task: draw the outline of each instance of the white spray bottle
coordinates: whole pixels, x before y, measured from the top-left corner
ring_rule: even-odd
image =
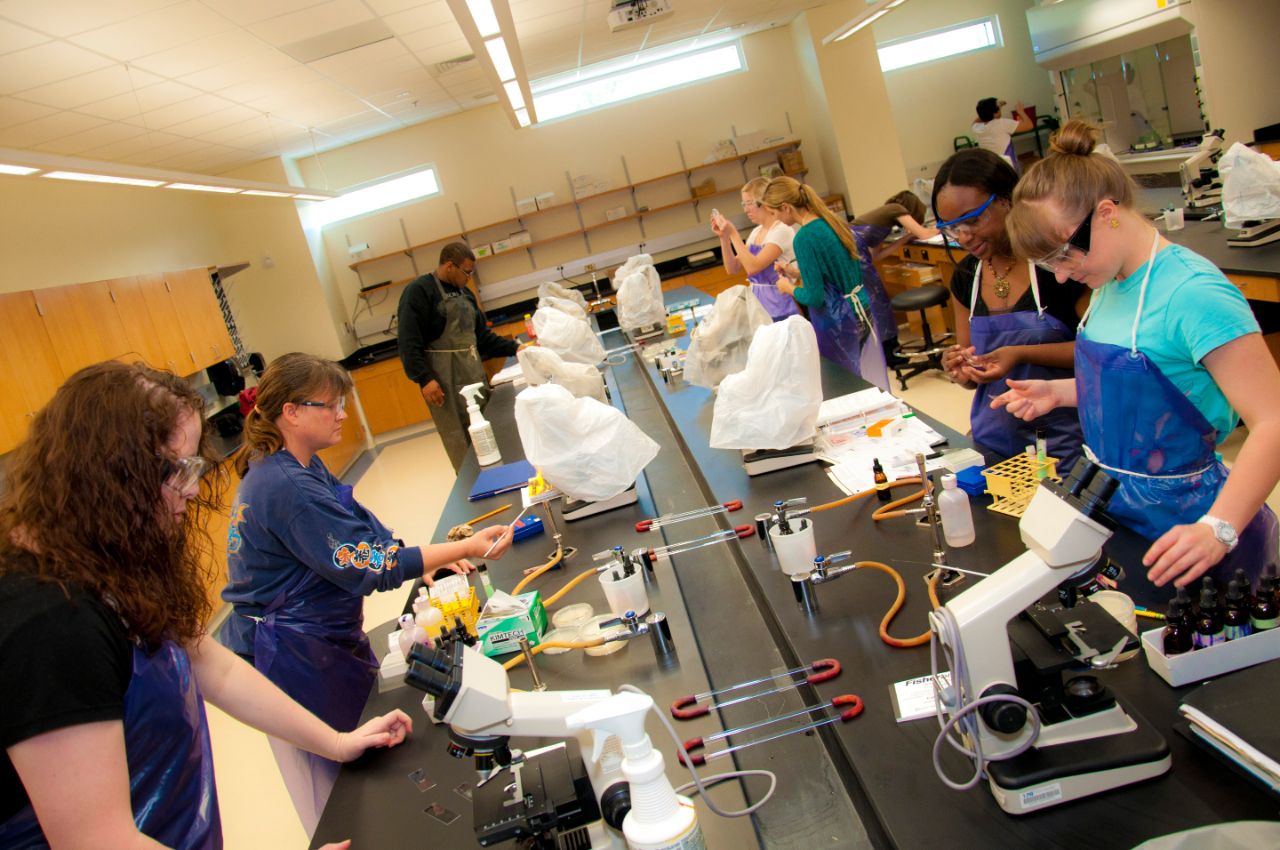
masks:
[[[566,718],[568,729],[592,729],[594,742],[593,760],[598,758],[610,734],[621,739],[624,758],[620,768],[629,785],[632,808],[623,821],[623,833],[629,849],[636,850],[706,850],[693,802],[689,798],[677,795],[665,772],[664,757],[654,747],[644,728],[647,713],[653,708],[653,700],[647,695],[623,691]]]
[[[479,406],[479,401],[484,385],[479,382],[462,387],[460,394],[467,402],[467,408],[470,418],[470,424],[468,430],[480,466],[488,466],[502,461],[491,424],[483,418]]]

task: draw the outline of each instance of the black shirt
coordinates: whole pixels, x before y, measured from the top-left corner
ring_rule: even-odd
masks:
[[[514,356],[518,346],[514,341],[495,334],[489,329],[472,292],[467,287],[455,288],[444,282],[438,285],[432,273],[418,278],[406,286],[401,296],[397,312],[399,353],[406,375],[421,387],[438,378],[430,365],[426,350],[444,331],[446,322],[440,290],[444,291],[448,297],[466,297],[476,313],[475,333],[477,349],[482,359]]]
[[[69,599],[58,584],[38,581],[26,571],[0,573],[0,695],[0,747],[6,751],[0,766],[0,824],[9,819],[30,801],[7,753],[8,747],[46,732],[93,722],[124,719],[124,697],[132,677],[132,647],[121,619],[96,597],[72,587]]]
[[[1079,322],[1076,304],[1088,288],[1073,280],[1059,284],[1053,274],[1035,266],[1041,301],[1046,313],[1057,319],[1074,332]],[[968,310],[970,305],[973,283],[978,261],[973,255],[966,255],[956,266],[951,283],[951,290],[960,305]],[[1029,286],[1009,312],[1035,311],[1035,299]],[[979,316],[990,315],[989,309],[980,295],[972,315]]]

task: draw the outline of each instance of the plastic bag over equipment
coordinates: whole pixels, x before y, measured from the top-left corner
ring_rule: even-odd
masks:
[[[649,255],[639,255],[630,259],[615,273],[616,311],[620,325],[625,331],[665,323],[666,315],[659,276],[652,264],[643,264],[636,261]]]
[[[1273,161],[1266,155],[1237,142],[1233,144],[1218,162],[1217,167],[1223,179],[1223,204],[1226,227],[1234,229],[1241,227],[1245,221],[1280,218],[1280,162]]]
[[[528,386],[535,386],[550,383],[565,387],[576,397],[592,397],[602,402],[606,400],[603,378],[597,367],[585,364],[565,362],[559,355],[545,346],[532,346],[520,350],[516,356]]]
[[[641,471],[657,454],[658,444],[646,435],[618,409],[591,398],[574,398],[567,388],[553,384],[528,387],[517,395],[515,405],[516,423],[527,460],[538,468],[546,480],[572,499],[598,501],[616,496],[632,485]]]
[[[577,316],[553,306],[539,306],[533,315],[532,320],[539,344],[553,350],[565,361],[593,365],[601,362],[607,357],[604,348],[585,315]],[[571,302],[555,299],[562,304],[576,308]]]
[[[714,405],[710,441],[711,447],[730,449],[784,449],[806,442],[814,437],[818,411],[822,401],[819,358],[816,336],[811,324],[800,316],[792,316],[783,321],[759,328],[750,344],[746,368],[722,380]]]
[[[757,328],[773,323],[772,319],[748,286],[735,285],[718,294],[712,309],[693,332],[686,356],[683,374],[685,380],[694,385],[715,389],[725,377],[742,370],[746,366],[748,349]]]
[[[573,301],[581,307],[584,313],[589,312],[587,301],[582,293],[575,289],[569,288],[552,281],[541,283],[538,288],[539,306],[542,298],[555,297]]]

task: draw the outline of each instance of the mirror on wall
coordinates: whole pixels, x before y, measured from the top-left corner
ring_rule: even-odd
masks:
[[[1115,153],[1169,147],[1188,141],[1199,140],[1205,128],[1198,95],[1190,36],[1181,36],[1145,48],[1072,68],[1062,72],[1063,87],[1070,117],[1081,117],[1102,125],[1106,141]]]

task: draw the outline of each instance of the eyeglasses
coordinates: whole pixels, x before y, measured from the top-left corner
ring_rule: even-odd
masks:
[[[967,236],[971,235],[973,228],[977,226],[988,209],[997,197],[993,192],[985,202],[978,207],[950,221],[939,221],[935,224],[945,237],[954,241],[958,241],[962,235]]]
[[[178,493],[186,493],[195,489],[207,471],[211,468],[212,464],[205,458],[199,455],[175,458],[162,458],[162,471],[164,486]]]
[[[1091,243],[1091,226],[1094,210],[1091,210],[1065,243],[1051,255],[1035,261],[1036,266],[1055,274],[1069,274],[1077,269],[1087,257]]]
[[[313,400],[294,402],[295,405],[302,407],[327,408],[336,414],[345,412],[345,407],[346,401],[345,396],[340,396],[336,400],[329,402],[315,401]]]
[[[754,201],[743,201],[741,204],[741,208],[745,210],[755,208],[760,206],[759,202],[752,200]]]

